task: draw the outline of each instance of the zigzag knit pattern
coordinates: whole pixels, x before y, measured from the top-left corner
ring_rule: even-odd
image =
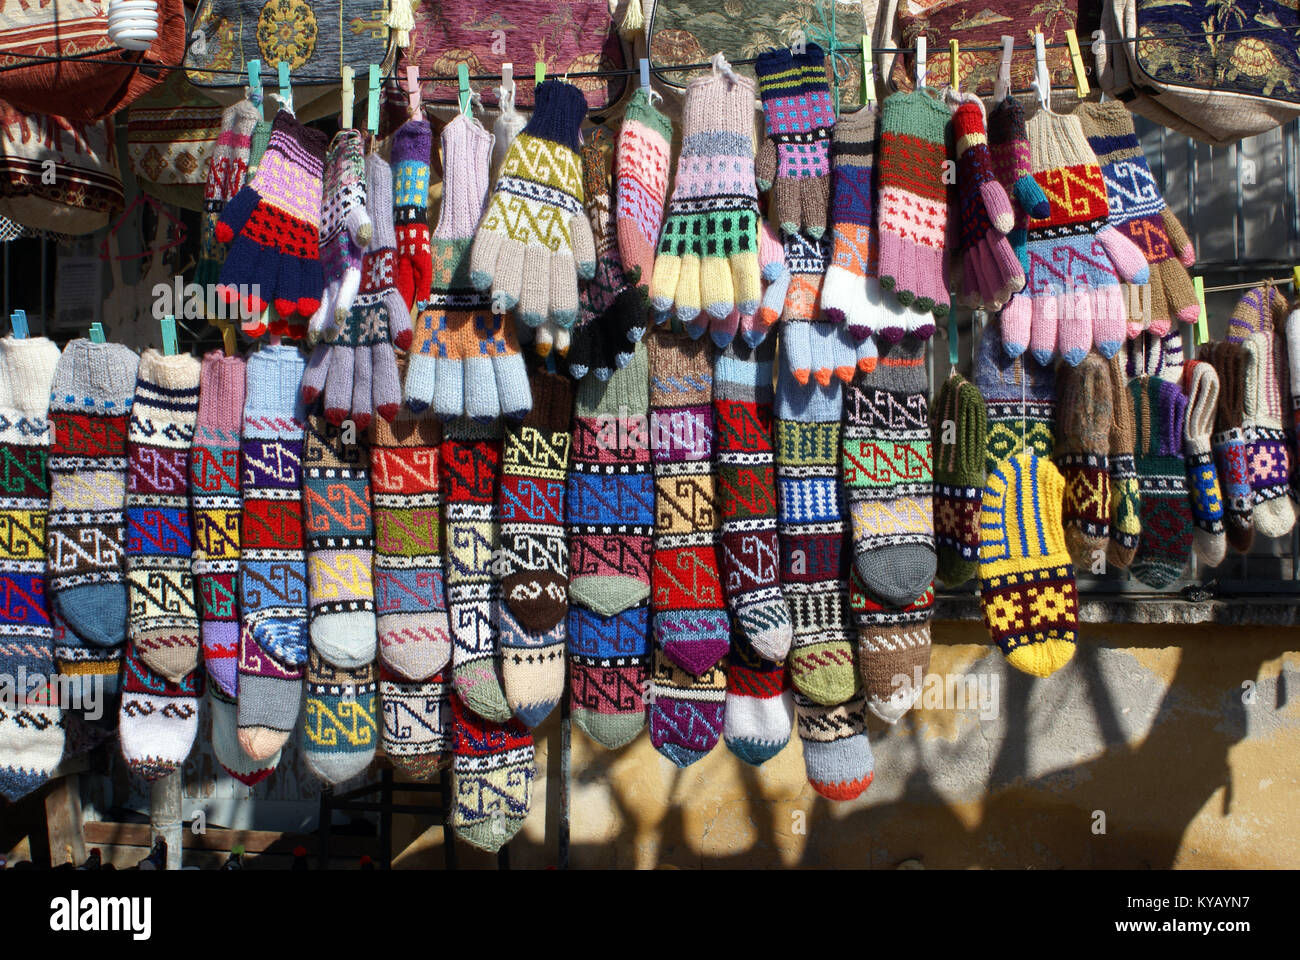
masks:
[[[1140,377],[1131,381],[1129,387],[1134,403],[1137,430],[1136,463],[1139,479],[1143,536],[1131,568],[1134,577],[1153,588],[1162,589],[1181,577],[1191,554],[1193,539],[1193,521],[1186,483],[1182,432],[1186,417],[1187,399],[1179,385],[1153,377]]]
[[[383,726],[380,732],[385,755],[399,771],[415,781],[427,780],[450,754],[452,743],[452,721],[451,700],[453,696],[450,670],[439,671],[421,680],[408,680],[386,668],[381,659],[379,670],[379,695]]]
[[[503,164],[496,186],[479,229],[502,234],[509,239],[555,251],[568,250],[572,247],[570,228],[571,218],[585,216],[581,202],[583,195],[581,169],[577,154],[565,144],[524,132],[517,137]]]
[[[922,691],[918,679],[926,674],[930,662],[931,646],[930,621],[933,613],[934,589],[932,585],[907,607],[895,607],[885,604],[869,593],[855,570],[850,581],[850,606],[857,629],[858,664],[869,710],[882,720],[894,724],[915,704]]]
[[[672,131],[668,118],[654,107],[647,91],[638,89],[629,102],[619,134],[615,172],[616,230],[621,261],[628,274],[639,270],[639,283],[647,289],[653,272],[654,255],[662,222],[667,191]]]
[[[137,655],[134,640],[127,644],[119,716],[119,733],[122,752],[132,772],[151,782],[174,773],[183,763],[192,748],[198,728],[199,700],[204,691],[204,673],[194,670],[173,684],[149,669]]]
[[[982,331],[974,367],[975,383],[986,403],[988,429],[985,472],[990,474],[998,463],[1027,448],[1033,449],[1040,457],[1051,458],[1054,449],[1055,399],[1056,392],[1054,366],[1041,364],[1031,355],[1023,354],[1012,359],[1003,349],[1000,323],[992,322]]]
[[[306,696],[304,710],[304,759],[309,769],[326,783],[336,784],[362,773],[373,758],[379,737],[376,724],[377,706],[377,688],[375,664],[370,662],[356,668],[349,669],[333,666],[313,648],[309,653],[306,677]]]
[[[535,775],[533,735],[519,721],[512,718],[503,723],[486,720],[467,709],[460,698],[453,697],[451,703],[454,725],[453,757],[454,801],[452,824],[458,838],[482,849],[495,853],[518,832],[530,810],[532,785]]]

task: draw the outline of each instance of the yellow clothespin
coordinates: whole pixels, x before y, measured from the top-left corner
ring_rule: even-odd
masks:
[[[342,129],[351,129],[353,125],[353,119],[355,96],[355,79],[354,68],[346,65],[341,68],[341,102],[340,121]]]
[[[1076,32],[1074,29],[1067,29],[1065,33],[1075,79],[1077,96],[1082,99],[1089,95],[1090,89],[1086,76],[1085,66],[1082,59]]]
[[[871,37],[864,33],[861,40],[862,46],[862,69],[863,103],[872,103],[876,101],[874,66]]]
[[[369,73],[368,97],[367,106],[368,110],[367,129],[373,134],[377,134],[379,127],[380,67],[376,64],[369,64]]]
[[[89,332],[89,338],[91,342],[101,344],[105,342],[105,335],[101,322],[96,322],[91,325]]]
[[[173,315],[166,315],[160,322],[163,345],[163,353],[167,356],[175,355],[177,351],[176,332],[176,322]]]
[[[278,76],[281,102],[284,109],[288,110],[290,114],[294,113],[292,89],[289,76],[290,72],[288,63],[282,60],[278,65]]]
[[[408,98],[408,109],[411,117],[419,117],[421,102],[421,92],[418,73],[418,66],[414,64],[408,64],[406,71],[406,86]]]
[[[915,47],[916,65],[915,76],[917,89],[924,87],[927,79],[927,38],[923,35],[917,37]]]
[[[469,84],[468,67],[464,62],[457,65],[458,89],[458,102],[460,110],[467,118],[472,118],[471,91]]]
[[[959,41],[956,39],[950,39],[949,43],[950,63],[950,86],[954,92],[960,92],[959,46]]]
[[[1205,343],[1209,342],[1208,329],[1208,312],[1206,306],[1203,278],[1198,276],[1193,279],[1195,293],[1200,311],[1199,318],[1194,327],[1194,344],[1198,346]]]
[[[1297,292],[1300,292],[1300,266],[1293,267],[1293,285]]]

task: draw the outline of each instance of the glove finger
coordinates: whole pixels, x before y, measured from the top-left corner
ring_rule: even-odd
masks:
[[[413,262],[409,256],[400,256],[397,261],[394,284],[399,294],[408,306],[413,305],[415,298],[414,294],[415,284]]]
[[[652,307],[656,313],[662,315],[667,313],[672,309],[682,266],[682,258],[671,254],[661,254],[655,261],[650,297]]]
[[[326,420],[336,426],[349,416],[352,400],[353,372],[353,349],[345,347],[332,346],[328,348],[331,352],[329,376],[325,384],[324,401]]]
[[[1170,316],[1186,323],[1196,323],[1200,317],[1200,308],[1197,300],[1193,283],[1185,267],[1173,260],[1166,260],[1154,265],[1151,285],[1153,289],[1162,288]]]
[[[1162,337],[1167,334],[1171,328],[1171,312],[1168,304],[1163,286],[1155,282],[1154,281],[1146,285],[1149,302],[1149,313],[1148,331]]]
[[[332,347],[322,343],[314,347],[303,374],[302,381],[302,399],[305,407],[311,407],[321,396],[327,383]]]
[[[777,145],[768,137],[764,135],[759,151],[755,159],[755,178],[758,189],[762,192],[766,192],[772,189],[775,180],[778,167]]]
[[[473,287],[481,292],[492,288],[494,292],[504,288],[498,273],[502,273],[512,264],[516,247],[523,247],[521,243],[493,230],[484,229],[476,232],[470,251],[470,280]],[[505,304],[506,309],[512,308],[514,303]],[[518,291],[517,287],[514,292],[517,299]]]
[[[1026,292],[1012,298],[1000,314],[1003,345],[1005,353],[1012,358],[1020,356],[1030,346],[1033,312],[1032,306],[1033,300]]]
[[[555,352],[562,357],[566,357],[571,347],[571,342],[572,334],[570,329],[565,327],[557,327],[555,331],[555,339],[554,346]]]
[[[551,270],[551,255],[548,249],[539,245],[529,245],[522,250],[524,284],[519,296],[518,305],[515,312],[519,320],[528,326],[537,327],[546,321],[550,312]]]
[[[1195,264],[1196,254],[1189,237],[1180,221],[1170,208],[1166,207],[1162,212],[1162,219],[1166,234],[1173,248],[1176,257],[1186,268]]]
[[[585,213],[581,212],[572,217],[570,224],[570,231],[572,256],[576,276],[588,281],[596,275],[596,254],[593,234],[589,219]]]
[[[1150,275],[1149,267],[1146,258],[1134,242],[1111,226],[1107,225],[1097,232],[1097,238],[1121,279],[1139,284],[1148,282]]]
[[[756,250],[752,249],[731,254],[730,260],[734,301],[742,314],[753,314],[757,312],[762,298],[762,288],[761,271]]]
[[[327,285],[320,305],[310,318],[308,322],[308,340],[313,346],[317,343],[332,339],[329,332],[333,326],[334,307],[337,301],[337,281]]]
[[[1126,317],[1124,296],[1118,285],[1109,285],[1094,291],[1093,302],[1093,341],[1099,353],[1107,359],[1115,355],[1125,340]]]
[[[733,308],[725,318],[719,319],[714,319],[710,325],[710,336],[715,345],[724,350],[735,337],[740,325],[742,318],[739,310]]]
[[[647,312],[644,299],[639,291],[634,287],[629,286],[620,291],[607,312],[604,326],[607,331],[615,332],[633,343],[640,340],[646,328]]]
[[[373,419],[373,367],[372,348],[368,346],[359,346],[353,350],[353,386],[350,404],[350,417],[357,429],[361,431],[368,430]]]
[[[857,341],[856,350],[856,363],[857,369],[864,373],[870,373],[874,371],[878,362],[878,352],[874,337],[869,336]]]
[[[830,188],[830,178],[825,176],[803,178],[798,181],[801,210],[802,231],[815,238],[820,238],[825,234]]]
[[[806,386],[812,374],[813,362],[810,324],[802,321],[786,321],[782,328],[780,345],[787,367],[796,381]]]
[[[675,329],[695,318],[701,312],[701,298],[700,279],[701,267],[700,258],[692,253],[682,258],[674,300],[674,318],[677,322]]]
[[[594,345],[600,329],[597,321],[574,330],[571,346],[567,357],[569,373],[576,380],[581,380],[590,374],[594,365]]]
[[[501,352],[496,354],[491,360],[495,379],[495,388],[501,413],[506,416],[515,419],[523,417],[532,407],[532,399],[525,364],[522,355],[518,353]]]
[[[383,297],[386,308],[386,318],[385,329],[379,332],[379,339],[392,343],[403,349],[409,349],[413,338],[410,305],[406,303],[395,288],[389,288]]]
[[[403,383],[403,394],[406,407],[417,415],[424,412],[431,406],[434,395],[437,364],[432,354],[418,353],[410,355]]]
[[[833,327],[829,324],[819,322],[809,324],[810,366],[813,379],[823,387],[829,386],[835,375],[836,360],[833,349]]]
[[[465,412],[464,382],[465,372],[462,360],[457,357],[437,357],[436,362],[436,371],[434,379],[433,409],[438,416],[447,419],[462,416]]]
[[[1048,364],[1056,351],[1058,339],[1058,325],[1059,307],[1057,294],[1044,295],[1031,300],[1032,318],[1030,325],[1028,346],[1031,354],[1042,364]]]
[[[730,263],[725,258],[713,256],[702,259],[700,267],[700,284],[704,311],[708,316],[699,319],[700,333],[692,332],[692,336],[697,337],[709,327],[709,317],[720,319],[727,317],[735,307],[736,300]]]
[[[830,327],[833,344],[833,359],[835,376],[844,383],[850,382],[855,374],[857,359],[857,346],[854,339],[846,328],[836,323]]]
[[[537,355],[543,357],[548,357],[555,348],[556,333],[558,329],[555,324],[548,320],[535,329],[534,333],[533,348]]]
[[[279,272],[279,258],[250,242],[244,245],[244,261],[236,261],[236,245],[232,245],[226,261],[228,266],[232,261],[251,263],[248,275],[240,278],[240,285],[228,288],[241,306],[252,318],[244,328],[251,333],[248,326],[265,328],[265,322],[260,317],[270,305],[276,294]],[[223,268],[223,284],[227,271]]]
[[[791,280],[791,275],[788,270],[782,268],[781,272],[768,286],[762,297],[759,309],[754,315],[752,334],[745,338],[752,347],[763,340],[781,316]]]
[[[578,281],[573,257],[567,253],[562,252],[552,255],[548,266],[549,274],[549,306],[548,317],[560,327],[571,328],[577,320],[579,303]]]
[[[400,409],[401,386],[394,349],[391,343],[382,340],[371,348],[372,408],[375,413],[389,423],[394,421]]]

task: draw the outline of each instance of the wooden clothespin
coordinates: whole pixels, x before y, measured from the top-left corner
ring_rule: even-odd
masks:
[[[223,342],[223,350],[227,356],[234,356],[237,352],[237,339],[235,326],[233,322],[227,322],[221,325],[221,330]]]
[[[101,344],[105,342],[105,334],[101,322],[96,322],[91,325],[89,332],[89,338],[92,343]]]
[[[472,93],[469,83],[468,67],[464,62],[457,65],[458,91],[458,103],[461,113],[468,119],[472,119]]]
[[[1050,109],[1051,81],[1046,62],[1045,41],[1042,33],[1034,33],[1035,57],[1035,79],[1034,83],[1040,105],[1045,109]]]
[[[915,52],[916,60],[915,76],[917,89],[923,88],[926,84],[927,74],[927,38],[922,34],[916,38]]]
[[[341,68],[341,110],[340,121],[342,129],[351,129],[353,125],[353,118],[355,98],[355,81],[354,68],[346,65]]]
[[[408,64],[406,70],[406,88],[408,99],[408,112],[413,117],[419,118],[421,106],[421,93],[418,70],[418,66],[414,64]]]
[[[1086,75],[1086,69],[1081,54],[1076,32],[1074,29],[1066,29],[1065,34],[1076,85],[1076,94],[1081,99],[1087,97],[1090,92],[1090,88]]]
[[[26,339],[29,335],[29,328],[25,310],[21,309],[15,309],[11,315],[11,328],[12,334],[15,339]]]
[[[289,111],[290,114],[294,113],[292,88],[290,81],[290,70],[287,62],[281,61],[278,65],[278,74],[280,97],[283,108]]]
[[[247,73],[249,84],[249,98],[260,113],[263,108],[263,93],[261,81],[261,59],[254,59],[247,62]]]
[[[1206,306],[1203,277],[1198,276],[1193,279],[1194,289],[1200,311],[1199,317],[1193,329],[1194,335],[1193,339],[1196,346],[1209,342],[1208,331],[1208,312]]]
[[[875,103],[876,97],[874,71],[874,63],[871,38],[868,34],[863,34],[861,38],[862,50],[862,91],[863,103]]]
[[[1001,35],[1001,54],[999,68],[994,91],[994,100],[998,102],[1004,100],[1010,95],[1011,85],[1010,70],[1014,46],[1014,37],[1007,35]]]
[[[644,91],[648,92],[651,88],[651,82],[650,61],[644,57],[639,60],[640,88]]]
[[[370,64],[367,106],[368,111],[367,122],[367,128],[370,133],[378,134],[379,125],[380,67],[376,64]]]
[[[949,43],[950,65],[950,86],[954,93],[960,92],[960,76],[959,43],[958,39],[950,39]]]
[[[176,322],[173,315],[165,315],[160,322],[162,337],[164,355],[169,356],[175,355],[177,351]]]

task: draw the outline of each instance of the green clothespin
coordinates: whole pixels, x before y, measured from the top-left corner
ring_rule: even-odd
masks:
[[[950,309],[948,317],[948,356],[950,367],[956,370],[959,360],[959,334],[955,309]]]
[[[281,61],[278,65],[278,75],[280,91],[280,95],[283,107],[292,114],[294,112],[292,90],[289,77],[289,66],[287,62]]]
[[[261,80],[261,59],[254,59],[247,62],[247,73],[249,84],[250,98],[260,113],[263,105],[263,94]]]
[[[1208,314],[1206,306],[1203,278],[1198,276],[1193,279],[1194,288],[1200,311],[1199,318],[1194,328],[1194,341],[1197,346],[1209,342],[1208,329]]]
[[[11,328],[14,339],[26,339],[29,335],[29,329],[25,310],[21,309],[16,309],[11,315]]]
[[[367,128],[372,134],[377,134],[379,127],[380,67],[376,64],[369,64],[368,107]]]
[[[469,84],[468,67],[464,62],[457,65],[458,89],[458,101],[460,110],[466,118],[472,119],[471,91]]]
[[[163,344],[163,351],[164,355],[171,356],[177,354],[176,322],[173,315],[166,315],[160,322]]]
[[[105,342],[105,335],[101,322],[96,322],[91,325],[89,332],[89,338],[92,343],[101,344]]]
[[[536,61],[534,75],[535,83],[538,87],[544,82],[546,75],[546,70],[545,63],[540,61]]]

